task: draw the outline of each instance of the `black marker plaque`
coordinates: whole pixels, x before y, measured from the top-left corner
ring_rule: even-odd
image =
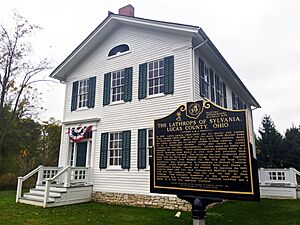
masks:
[[[252,156],[252,149],[249,141],[247,112],[244,110],[228,110],[219,107],[210,102],[204,101],[191,102],[181,106],[169,116],[155,121],[153,158],[151,170],[151,192],[184,195],[193,195],[211,197],[221,197],[231,199],[241,199],[254,200],[259,199],[257,171],[256,167],[255,160]]]

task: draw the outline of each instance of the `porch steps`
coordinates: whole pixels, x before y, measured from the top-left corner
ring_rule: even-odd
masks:
[[[83,185],[77,186],[79,185],[68,187],[69,188],[58,185],[52,186],[50,188],[48,200],[46,206],[44,205],[45,185],[38,185],[34,188],[31,188],[28,193],[24,193],[23,197],[20,198],[19,201],[21,203],[29,204],[37,206],[47,207],[52,207],[64,205],[74,204],[78,203],[89,202],[91,197],[92,185]]]

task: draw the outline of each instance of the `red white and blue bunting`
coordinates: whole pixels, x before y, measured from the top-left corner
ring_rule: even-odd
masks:
[[[88,126],[80,127],[73,127],[68,129],[68,133],[70,138],[73,142],[79,142],[85,138],[88,133],[92,128],[92,125]]]

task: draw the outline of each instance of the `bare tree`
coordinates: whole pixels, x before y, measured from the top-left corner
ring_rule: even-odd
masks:
[[[34,105],[34,101],[38,95],[37,90],[33,84],[40,81],[45,81],[41,76],[42,72],[50,68],[49,60],[46,58],[40,60],[36,60],[32,53],[33,53],[32,47],[29,41],[31,36],[41,29],[39,26],[31,24],[23,17],[18,14],[15,11],[12,16],[14,24],[8,27],[0,23],[0,127],[5,125],[5,129],[1,129],[0,136],[0,157],[1,155],[1,146],[9,129],[10,125],[14,119],[19,118],[32,116],[36,109]],[[4,112],[5,110],[9,111],[9,116],[4,117]]]

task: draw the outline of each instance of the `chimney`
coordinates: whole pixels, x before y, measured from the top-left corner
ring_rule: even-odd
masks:
[[[119,9],[119,15],[129,16],[134,17],[134,7],[130,4],[128,5],[123,7]]]

